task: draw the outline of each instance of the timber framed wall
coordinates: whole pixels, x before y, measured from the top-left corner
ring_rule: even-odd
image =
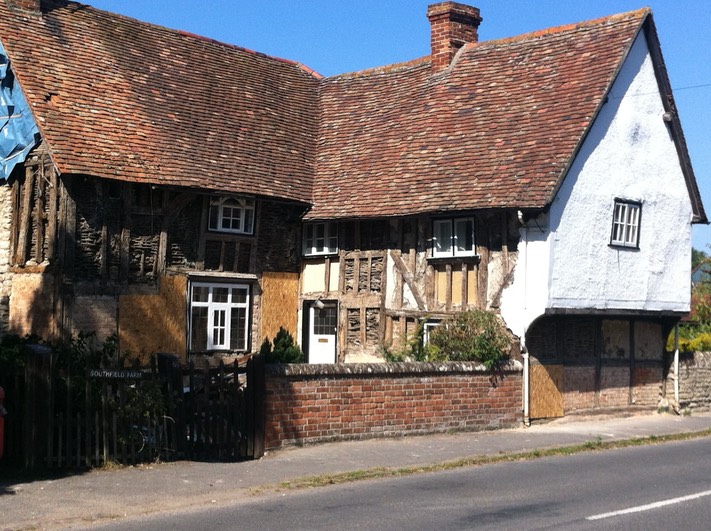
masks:
[[[526,342],[532,362],[531,399],[531,418],[549,418],[583,410],[628,407],[656,408],[663,396],[666,367],[665,341],[674,320],[633,318],[618,316],[546,316],[535,322],[528,331]]]
[[[503,290],[510,281],[517,256],[518,226],[514,212],[497,211],[474,214],[476,256],[432,259],[431,252],[433,216],[423,216],[339,222],[339,253],[329,256],[305,257],[302,263],[300,290],[300,308],[306,300],[336,300],[339,304],[338,347],[340,361],[354,362],[379,359],[381,346],[399,346],[416,332],[420,321],[427,319],[443,319],[459,311],[477,308],[497,311]]]

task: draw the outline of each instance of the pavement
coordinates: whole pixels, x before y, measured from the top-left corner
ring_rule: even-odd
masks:
[[[0,530],[82,528],[89,527],[105,521],[166,511],[176,511],[213,505],[222,505],[249,497],[272,494],[287,483],[314,476],[324,476],[380,468],[426,467],[468,458],[513,454],[600,441],[616,441],[677,434],[705,432],[711,437],[711,413],[695,413],[690,416],[650,413],[628,416],[595,416],[566,418],[516,429],[484,432],[463,432],[398,438],[340,442],[282,449],[268,453],[263,459],[236,463],[178,462],[99,470],[56,478],[21,482],[0,478]]]

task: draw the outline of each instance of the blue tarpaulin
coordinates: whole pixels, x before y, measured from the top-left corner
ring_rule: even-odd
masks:
[[[0,179],[7,179],[16,164],[24,162],[27,155],[37,142],[39,137],[39,132],[26,100],[10,68],[9,60],[1,43],[0,44]]]

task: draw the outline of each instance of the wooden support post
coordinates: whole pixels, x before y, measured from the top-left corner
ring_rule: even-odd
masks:
[[[461,266],[462,277],[461,296],[461,302],[462,310],[466,310],[468,305],[468,264],[464,261]]]
[[[65,234],[66,238],[64,252],[64,272],[66,277],[72,278],[74,273],[75,257],[77,215],[76,208],[76,203],[73,198],[71,192],[72,192],[73,180],[66,180],[65,183]]]
[[[46,239],[47,241],[47,252],[45,258],[51,262],[56,255],[58,214],[58,177],[56,172],[50,163],[47,170],[50,176],[49,201],[49,215]]]
[[[106,213],[105,208],[102,208],[101,227],[100,258],[100,277],[102,281],[106,281],[108,278],[109,244],[108,226],[106,222]],[[108,183],[103,180],[97,180],[96,185],[98,197],[102,198],[102,205],[108,205]]]
[[[44,261],[44,244],[45,214],[44,210],[46,189],[46,183],[44,173],[44,167],[41,161],[36,168],[36,183],[37,191],[34,203],[34,214],[36,234],[34,258],[35,262],[39,264]]]
[[[164,190],[162,196],[162,206],[161,210],[162,214],[162,220],[157,253],[154,268],[157,274],[161,274],[165,272],[167,263],[168,243],[168,230],[170,198],[168,190]]]
[[[26,264],[28,253],[28,245],[30,238],[29,232],[31,228],[32,202],[34,190],[34,185],[35,173],[32,167],[26,167],[26,172],[22,198],[22,204],[20,212],[20,225],[18,237],[17,253],[15,259],[16,263],[22,265]]]
[[[330,285],[331,257],[325,257],[324,280],[324,292],[329,294],[330,290]]]
[[[196,267],[199,270],[205,270],[205,259],[206,237],[208,229],[208,220],[210,204],[210,200],[208,196],[204,196],[203,201],[202,212],[200,226],[198,246],[198,257]]]
[[[447,311],[451,311],[452,307],[452,266],[450,262],[445,265],[446,271],[446,283],[445,302]]]
[[[365,306],[360,306],[360,314],[359,318],[360,320],[360,331],[359,329],[361,344],[364,348],[367,341],[367,323],[366,310]]]
[[[133,185],[126,182],[122,184],[122,228],[120,238],[120,255],[119,276],[120,282],[128,282],[130,271],[130,248],[132,217],[132,203],[131,190]]]

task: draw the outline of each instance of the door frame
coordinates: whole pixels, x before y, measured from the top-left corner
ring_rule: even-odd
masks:
[[[303,300],[303,306],[302,311],[303,315],[302,324],[302,336],[303,340],[302,349],[305,355],[305,359],[306,363],[310,363],[311,350],[310,346],[313,326],[312,319],[312,309],[318,309],[315,307],[319,304],[326,306],[335,308],[336,316],[336,324],[334,334],[334,363],[338,362],[338,355],[339,351],[338,347],[339,323],[339,307],[338,300],[328,299],[330,300],[315,299]]]

